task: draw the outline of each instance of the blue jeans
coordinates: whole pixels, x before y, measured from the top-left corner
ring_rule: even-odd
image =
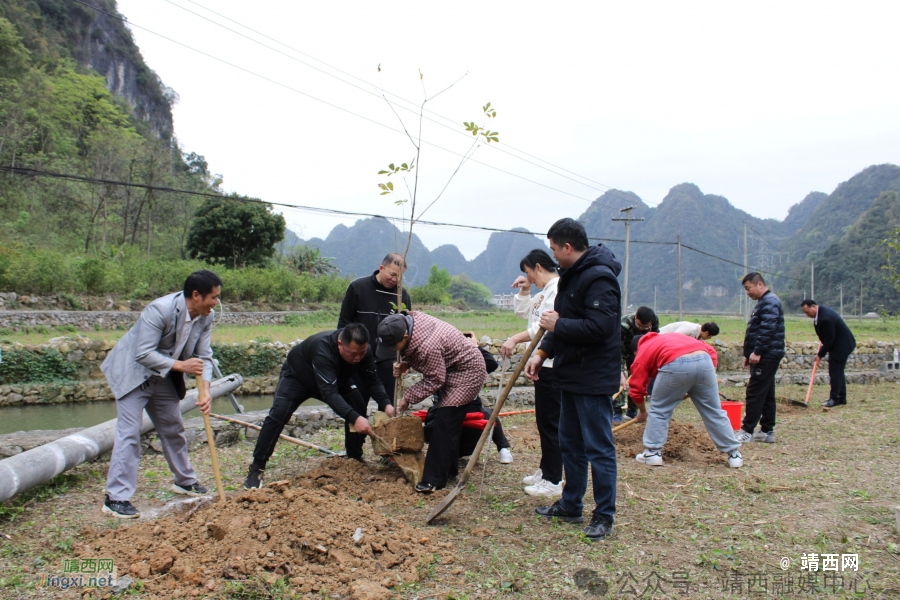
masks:
[[[659,369],[653,393],[650,399],[649,414],[643,436],[643,446],[649,450],[660,450],[667,441],[669,423],[674,410],[681,402],[685,394],[688,394],[701,417],[712,440],[720,451],[729,453],[739,448],[742,444],[736,440],[729,420],[720,403],[715,368],[709,355],[705,353],[688,355],[677,358]]]
[[[566,480],[560,503],[561,508],[567,512],[581,513],[583,509],[583,500],[587,487],[587,468],[590,463],[596,507],[592,514],[612,524],[614,519],[616,495],[617,465],[611,422],[613,412],[612,397],[608,395],[583,395],[560,391],[559,441]]]

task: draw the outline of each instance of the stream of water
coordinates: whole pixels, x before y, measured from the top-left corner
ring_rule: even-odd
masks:
[[[25,405],[4,407],[0,408],[0,434],[22,431],[66,429],[76,427],[90,427],[112,419],[116,418],[116,407],[113,401],[85,403],[65,403],[49,405]],[[272,407],[273,395],[246,395],[236,397],[239,403],[243,405],[246,412],[266,410]],[[213,413],[228,415],[236,413],[227,395],[213,400]],[[303,405],[321,405],[321,401],[310,399]],[[187,414],[186,418],[201,416],[200,411],[196,410]]]

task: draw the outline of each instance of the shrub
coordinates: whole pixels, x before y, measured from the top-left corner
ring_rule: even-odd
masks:
[[[72,380],[76,378],[76,368],[61,354],[55,350],[48,350],[40,354],[27,351],[7,350],[3,355],[0,365],[0,384],[45,383],[61,380]]]

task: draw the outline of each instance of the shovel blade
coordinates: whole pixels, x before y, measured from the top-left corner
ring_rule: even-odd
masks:
[[[426,524],[430,524],[435,519],[446,511],[455,500],[462,489],[458,486],[452,489],[445,497],[429,514],[426,519]]]

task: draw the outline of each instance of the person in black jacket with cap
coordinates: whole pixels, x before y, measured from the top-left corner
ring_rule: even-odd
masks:
[[[283,429],[301,403],[310,398],[319,399],[345,420],[345,445],[347,457],[361,462],[365,435],[373,433],[367,418],[367,401],[356,388],[352,379],[357,375],[372,393],[380,409],[393,416],[393,406],[377,375],[374,356],[367,329],[359,323],[350,323],[341,329],[324,331],[311,336],[291,349],[281,371],[272,406],[262,426],[253,454],[253,459],[244,487],[248,489],[260,487],[263,473]],[[348,430],[352,422],[355,432]]]
[[[554,376],[560,396],[559,440],[565,473],[565,483],[561,498],[551,506],[536,508],[537,515],[578,523],[583,521],[583,499],[587,486],[587,471],[590,464],[595,506],[589,526],[582,530],[590,539],[603,539],[612,531],[615,510],[617,467],[611,423],[613,415],[612,395],[619,389],[621,357],[621,296],[617,276],[622,268],[611,251],[603,245],[590,247],[584,227],[573,219],[567,218],[556,221],[547,234],[554,257],[562,268],[554,310],[542,313],[539,325],[547,331],[536,355],[529,360],[525,370],[527,378],[537,381],[544,359],[554,359]]]
[[[743,277],[742,284],[749,298],[757,301],[747,326],[744,338],[742,368],[750,368],[750,379],[747,385],[745,415],[741,429],[735,432],[736,439],[743,443],[749,441],[771,443],[775,442],[774,429],[776,422],[775,377],[779,364],[785,353],[785,330],[783,309],[780,300],[768,289],[761,274],[754,272]],[[761,431],[753,433],[758,423]]]
[[[856,344],[855,338],[849,328],[839,314],[831,308],[823,305],[819,306],[812,299],[804,299],[800,306],[807,317],[814,318],[814,327],[821,344],[817,356],[817,361],[828,355],[828,369],[831,389],[830,396],[822,405],[830,408],[836,406],[846,405],[846,382],[844,372],[849,355],[854,351]]]
[[[377,351],[377,328],[384,318],[398,311],[397,287],[401,273],[405,268],[402,256],[396,253],[389,253],[384,259],[378,270],[369,276],[358,278],[351,282],[346,291],[342,303],[337,328],[342,328],[350,323],[359,323],[365,326],[369,333],[369,337],[373,352]],[[393,359],[381,360],[376,358],[376,371],[386,393],[393,399],[395,384],[393,373]],[[367,388],[361,378],[357,376],[353,380],[364,399],[374,398],[373,392]],[[412,310],[409,294],[405,288],[402,291],[402,310]]]

